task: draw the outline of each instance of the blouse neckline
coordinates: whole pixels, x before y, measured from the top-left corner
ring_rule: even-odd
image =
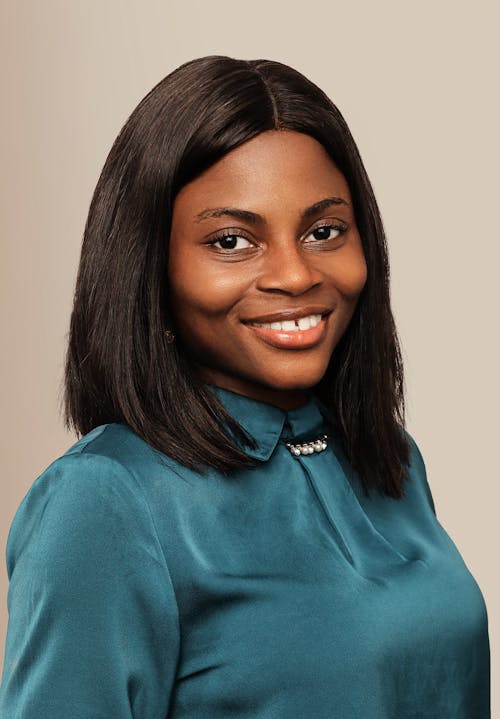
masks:
[[[251,448],[234,438],[242,450],[250,456],[264,461],[269,459],[280,440],[284,442],[293,440],[302,441],[314,439],[322,432],[327,431],[331,412],[317,396],[314,392],[310,392],[306,403],[297,408],[285,410],[273,405],[238,393],[231,390],[208,384],[209,389],[217,396],[228,412],[257,443],[256,449]]]

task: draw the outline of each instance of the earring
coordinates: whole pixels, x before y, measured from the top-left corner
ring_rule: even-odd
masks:
[[[175,335],[173,331],[169,329],[168,328],[165,332],[166,338],[167,343],[173,343],[175,339]]]

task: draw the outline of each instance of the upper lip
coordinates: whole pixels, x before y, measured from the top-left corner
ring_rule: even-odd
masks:
[[[247,319],[241,321],[244,323],[265,323],[278,322],[297,319],[312,315],[321,315],[323,316],[331,313],[333,309],[322,305],[313,305],[292,309],[284,309],[278,312],[271,313],[254,317]]]

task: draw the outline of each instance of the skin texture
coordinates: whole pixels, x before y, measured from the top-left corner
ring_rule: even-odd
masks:
[[[321,380],[327,368],[331,355],[349,324],[367,277],[367,267],[346,180],[318,141],[303,133],[271,130],[260,134],[229,153],[182,189],[174,201],[168,264],[170,303],[176,340],[187,346],[190,357],[206,382],[288,410],[306,403],[308,390]],[[307,348],[274,347],[243,322],[266,314],[318,304],[332,310],[326,321],[326,331],[314,346]],[[258,213],[262,218],[257,221],[226,215],[197,217],[209,208],[234,208]],[[314,216],[302,217],[304,209],[330,197],[340,197],[347,204],[336,204],[315,212]],[[345,232],[317,228],[325,225],[341,226]],[[222,233],[231,235],[214,244],[208,244]]]

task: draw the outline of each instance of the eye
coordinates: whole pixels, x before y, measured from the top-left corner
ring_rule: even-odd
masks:
[[[245,249],[253,245],[248,239],[241,235],[233,234],[228,233],[212,239],[208,244],[223,250],[238,250]]]
[[[307,237],[312,237],[316,241],[329,241],[337,238],[342,234],[346,232],[347,226],[343,224],[327,224],[316,227]]]

